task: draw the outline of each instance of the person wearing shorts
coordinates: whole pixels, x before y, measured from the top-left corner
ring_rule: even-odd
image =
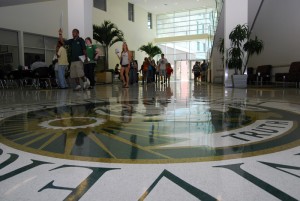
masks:
[[[123,42],[121,55],[118,55],[117,51],[116,53],[117,55],[120,60],[121,68],[120,74],[122,82],[123,82],[123,86],[124,88],[128,88],[129,86],[129,77],[130,63],[132,58],[132,54],[129,50],[126,42]],[[124,75],[125,73],[125,77]]]
[[[161,84],[165,83],[166,81],[166,65],[168,62],[166,58],[165,59],[164,54],[161,54],[161,58],[158,63],[158,65],[160,77]]]
[[[80,57],[84,56],[84,61],[87,61],[86,47],[85,42],[80,36],[79,38],[79,30],[77,29],[73,29],[72,34],[73,38],[68,40],[64,41],[64,44],[69,46],[71,53],[70,77],[75,80],[76,84],[75,90],[87,89],[89,86],[87,78],[86,77],[85,78],[83,61],[80,60]],[[60,28],[59,33],[59,41],[63,41],[62,35],[62,31]],[[83,88],[80,84],[80,79],[81,79],[83,83]]]

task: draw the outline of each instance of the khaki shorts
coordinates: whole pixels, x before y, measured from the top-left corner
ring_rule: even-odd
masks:
[[[70,77],[73,78],[77,78],[84,77],[84,69],[83,62],[79,61],[73,61],[72,63],[71,61],[70,70]]]
[[[159,75],[162,76],[166,76],[166,70],[164,69],[160,69],[159,71]]]

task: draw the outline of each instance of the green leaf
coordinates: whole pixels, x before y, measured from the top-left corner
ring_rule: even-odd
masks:
[[[124,33],[120,30],[118,28],[115,24],[110,21],[106,21],[106,19],[100,26],[96,25],[93,25],[93,37],[96,41],[100,43],[107,48],[111,47],[114,44],[118,42],[123,42],[124,40]],[[106,51],[106,56],[105,69],[108,69],[108,56],[107,52],[109,51]]]
[[[138,50],[144,52],[151,58],[152,58],[157,55],[159,54],[163,54],[162,53],[161,49],[157,46],[155,46],[151,43],[150,42],[146,45],[142,45]]]

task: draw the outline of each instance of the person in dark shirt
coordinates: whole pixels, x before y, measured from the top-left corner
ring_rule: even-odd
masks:
[[[70,77],[74,79],[77,85],[75,89],[76,90],[87,89],[89,86],[88,80],[85,76],[84,71],[84,67],[83,62],[86,62],[87,60],[86,47],[84,39],[82,39],[79,35],[79,30],[77,29],[73,29],[72,34],[73,38],[68,40],[64,40],[62,37],[62,31],[60,28],[59,33],[59,41],[63,42],[63,40],[65,45],[69,46],[70,51],[71,53],[70,57],[71,61],[70,70]],[[83,88],[80,84],[80,79],[82,79],[83,84]]]
[[[201,65],[201,82],[206,81],[206,72],[208,67],[208,63],[207,65],[206,60],[203,60],[202,64]]]
[[[192,71],[194,74],[194,81],[198,81],[199,77],[200,77],[201,69],[199,62],[197,61],[194,66],[193,65]]]

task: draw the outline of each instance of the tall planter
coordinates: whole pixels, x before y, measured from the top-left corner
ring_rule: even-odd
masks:
[[[247,77],[249,77],[245,74],[241,75],[232,75],[232,80],[234,89],[235,88],[247,88]]]
[[[96,72],[96,81],[97,83],[108,84],[113,82],[113,76],[111,71],[105,71],[101,72]]]
[[[229,55],[228,59],[226,61],[228,68],[236,70],[232,78],[233,82],[233,86],[239,88],[247,88],[247,75],[244,75],[247,65],[249,57],[255,54],[260,54],[263,49],[264,45],[262,40],[259,40],[256,35],[254,39],[250,39],[251,32],[249,30],[247,25],[237,25],[231,32],[229,35],[229,38],[231,42],[231,46],[228,51]],[[221,46],[224,47],[224,42]],[[218,50],[221,52],[221,48]]]
[[[105,63],[104,70],[108,70],[109,64],[108,52],[110,47],[117,42],[123,42],[124,40],[124,35],[122,31],[118,29],[118,27],[113,23],[109,21],[104,21],[100,26],[96,25],[93,25],[93,38],[104,46],[105,52]]]

